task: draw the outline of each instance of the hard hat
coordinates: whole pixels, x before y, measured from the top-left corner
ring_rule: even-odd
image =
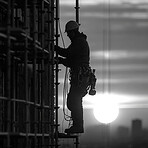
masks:
[[[79,24],[75,21],[72,21],[72,20],[68,22],[67,23],[65,26],[65,32],[79,28]]]

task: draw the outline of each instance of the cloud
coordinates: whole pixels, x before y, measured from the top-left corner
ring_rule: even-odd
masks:
[[[148,1],[146,0],[129,0],[131,1],[127,0],[119,0],[120,1],[123,3],[136,4],[144,3],[148,3]],[[118,1],[116,0],[114,0],[116,1]]]
[[[140,98],[141,96],[141,100],[139,102],[139,96],[130,95],[109,93],[108,96],[108,98],[114,98],[118,103],[120,108],[148,108],[147,98],[144,94],[143,97],[141,94]],[[94,101],[96,98],[96,100],[102,96],[102,97],[107,94],[104,93],[102,94],[96,94],[96,96],[94,96],[86,95],[84,98],[84,107],[87,108],[93,108]]]
[[[119,59],[148,59],[148,51],[142,51],[144,52],[140,51],[135,51],[119,50],[118,50],[102,51],[104,50],[100,51],[92,51],[91,54],[91,58],[94,59],[99,59],[101,58],[114,60]]]
[[[134,77],[130,78],[132,77],[126,78],[114,78],[116,79],[111,78],[110,80],[106,79],[102,79],[100,78],[98,83],[100,84],[100,85],[109,83],[116,84],[120,83],[121,84],[129,84],[130,83],[139,84],[143,83],[142,84],[146,83],[144,84],[148,84],[148,80],[147,76],[143,77],[145,76],[141,77],[136,76],[138,77]]]
[[[148,26],[148,22],[137,22],[135,25],[140,28],[147,28]]]
[[[82,0],[78,2],[82,5],[94,5],[101,2],[101,0]],[[60,3],[62,5],[75,5],[76,2],[73,0],[61,0]]]
[[[100,11],[96,12],[81,12],[81,17],[94,18],[100,18],[109,19],[107,18],[114,19],[148,19],[148,15],[147,12],[122,12],[124,13],[120,12],[121,13],[117,12],[110,12],[110,13],[106,11],[102,12],[98,12]],[[70,17],[74,15],[74,13],[72,12],[64,12],[62,15],[66,17]]]
[[[126,108],[124,109],[131,108],[129,109],[133,108],[137,108],[135,109],[139,108],[137,109],[146,108],[147,110],[148,106],[148,103],[146,102],[142,103],[141,102],[139,103],[140,102],[136,103],[131,102],[133,103],[129,102],[131,103],[124,103],[120,104],[120,108]]]
[[[148,65],[146,64],[133,64],[127,63],[129,64],[117,64],[111,65],[111,70],[114,71],[123,71],[121,72],[126,71],[131,72],[129,71],[133,72],[135,71],[135,72],[139,71],[138,72],[142,71],[143,72],[148,70]],[[148,80],[147,81],[148,83]]]
[[[129,4],[137,4],[148,3],[148,1],[146,0],[130,0],[130,3],[129,0],[79,0],[79,3],[82,5],[90,5],[103,4],[101,3],[106,4],[124,4],[122,3],[126,4],[124,3]],[[60,3],[62,5],[75,5],[75,1],[73,0],[61,0]]]

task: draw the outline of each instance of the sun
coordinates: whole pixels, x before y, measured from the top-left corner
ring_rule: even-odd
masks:
[[[103,95],[98,95],[98,98],[94,99],[96,100],[94,103],[93,112],[96,119],[100,122],[106,124],[113,122],[118,116],[119,114],[119,106],[115,97],[114,99],[113,96],[108,94],[101,94]]]

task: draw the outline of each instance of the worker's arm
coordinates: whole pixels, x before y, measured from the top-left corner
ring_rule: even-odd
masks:
[[[67,67],[69,67],[69,63],[66,58],[58,57],[58,64],[62,64]]]
[[[68,53],[68,50],[64,48],[58,47],[60,46],[55,45],[54,48],[55,50],[60,56],[67,57]]]

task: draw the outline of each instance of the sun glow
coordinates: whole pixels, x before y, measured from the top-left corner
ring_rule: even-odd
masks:
[[[92,99],[93,107],[93,112],[96,119],[100,122],[106,124],[113,122],[118,116],[119,114],[119,108],[118,101],[115,95],[115,98],[114,95],[110,94],[102,94],[101,95],[97,95],[93,98],[90,99]]]

